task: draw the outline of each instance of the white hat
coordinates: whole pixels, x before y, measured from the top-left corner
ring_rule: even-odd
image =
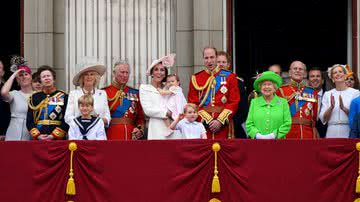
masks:
[[[84,65],[83,65],[80,71],[74,76],[73,80],[73,84],[76,86],[80,86],[79,80],[82,74],[89,71],[94,71],[98,73],[101,76],[105,73],[106,69],[106,67],[104,65],[100,64],[86,64]]]
[[[145,75],[150,76],[151,69],[155,66],[160,63],[162,63],[164,67],[168,68],[173,66],[175,62],[175,58],[176,54],[172,53],[173,54],[170,54],[159,59],[154,60],[148,68]]]

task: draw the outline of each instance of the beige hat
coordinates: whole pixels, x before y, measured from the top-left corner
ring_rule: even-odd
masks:
[[[79,80],[82,74],[89,71],[94,71],[98,73],[101,76],[105,73],[106,69],[106,67],[104,65],[100,64],[87,64],[83,66],[82,66],[81,70],[74,76],[73,80],[73,84],[76,86],[80,86]]]
[[[176,54],[172,54],[174,53],[170,54],[159,59],[154,60],[148,68],[145,75],[150,76],[151,70],[153,67],[160,63],[162,63],[164,67],[168,68],[173,66],[175,62],[175,58]]]

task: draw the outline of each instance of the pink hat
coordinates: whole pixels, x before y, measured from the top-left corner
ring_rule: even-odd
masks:
[[[148,68],[146,72],[146,75],[149,76],[150,76],[150,75],[152,68],[156,66],[157,64],[162,63],[164,67],[168,68],[173,66],[175,62],[175,58],[176,54],[172,53],[173,54],[170,54],[159,59],[154,60]]]
[[[18,67],[18,70],[21,70],[19,69],[23,70],[29,74],[31,74],[32,73],[30,68],[29,67],[25,65],[22,65]]]

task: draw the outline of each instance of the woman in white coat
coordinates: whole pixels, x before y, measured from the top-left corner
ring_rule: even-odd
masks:
[[[171,67],[174,62],[174,58],[170,56],[166,56],[158,60],[155,60],[150,66],[147,71],[147,75],[151,76],[151,80],[150,84],[142,84],[140,87],[140,101],[145,115],[149,117],[148,132],[148,140],[157,139],[170,139],[172,135],[168,136],[170,132],[164,121],[164,119],[170,118],[172,114],[166,107],[166,97],[160,95],[158,89],[163,89],[164,85],[163,84],[166,80],[166,76],[168,75],[168,71],[167,67]]]
[[[66,123],[70,124],[74,124],[74,119],[81,115],[78,106],[78,100],[81,96],[85,94],[91,94],[94,100],[93,116],[99,116],[103,121],[105,126],[109,125],[111,118],[110,113],[108,105],[107,96],[106,92],[97,88],[100,81],[100,77],[105,73],[106,69],[105,65],[97,64],[88,64],[83,66],[81,70],[74,76],[73,81],[74,86],[80,86],[80,88],[71,91],[69,95],[68,102],[64,119]]]

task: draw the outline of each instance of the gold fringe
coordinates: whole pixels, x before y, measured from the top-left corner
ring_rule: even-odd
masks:
[[[77,150],[77,146],[75,142],[70,142],[68,148],[71,152],[70,157],[70,169],[69,178],[67,183],[66,192],[67,195],[76,195],[76,191],[74,177],[73,179],[74,174],[73,169],[73,155],[75,150]]]
[[[216,198],[212,198],[209,202],[220,202],[222,201]]]
[[[212,193],[219,193],[221,190],[220,185],[220,181],[218,175],[217,158],[217,152],[219,152],[221,148],[219,142],[218,144],[217,142],[212,145],[212,149],[214,152],[214,157],[215,155],[214,162],[214,174],[212,182]]]
[[[124,94],[123,90],[118,90],[114,97],[112,98],[108,98],[108,102],[113,102],[111,106],[110,105],[110,110],[113,110],[114,107],[119,100],[120,100],[120,106],[122,105],[122,101],[125,96],[125,92]]]

